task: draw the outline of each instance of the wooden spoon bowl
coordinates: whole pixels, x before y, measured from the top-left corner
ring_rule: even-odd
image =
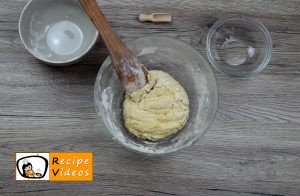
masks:
[[[137,57],[129,50],[109,24],[97,3],[96,0],[80,0],[83,7],[100,33],[104,42],[108,49],[110,54],[111,59],[117,74],[120,80],[125,88],[126,92],[130,93],[135,91],[141,88],[146,85],[148,72],[146,68],[141,64],[138,61]]]

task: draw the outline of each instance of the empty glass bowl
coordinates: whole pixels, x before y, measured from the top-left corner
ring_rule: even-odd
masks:
[[[124,98],[124,90],[116,74],[110,59],[108,57],[101,67],[95,83],[94,94],[95,108],[107,131],[111,134],[112,138],[125,147],[136,152],[152,155],[164,154],[174,152],[191,145],[196,141],[203,136],[210,126],[215,116],[218,103],[218,89],[216,80],[212,70],[206,60],[194,49],[185,43],[169,37],[157,36],[152,36],[148,37],[140,38],[129,42],[126,44],[137,56],[140,62],[144,64],[149,70],[161,70],[166,72],[173,76],[185,89],[189,97],[190,107],[189,119],[185,127],[177,134],[156,142],[139,139],[128,132],[124,125],[122,110]]]
[[[270,34],[264,25],[256,19],[242,16],[228,16],[217,21],[210,30],[207,37],[207,52],[208,58],[212,66],[217,70],[224,73],[235,76],[247,76],[259,73],[266,67],[271,59],[272,53],[272,42]]]

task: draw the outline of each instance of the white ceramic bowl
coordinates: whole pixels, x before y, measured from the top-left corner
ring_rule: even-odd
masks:
[[[22,41],[27,50],[34,56],[46,63],[59,66],[68,65],[76,62],[82,58],[94,45],[96,43],[98,36],[98,32],[78,0],[31,0],[24,8],[20,17],[19,24],[19,33]]]

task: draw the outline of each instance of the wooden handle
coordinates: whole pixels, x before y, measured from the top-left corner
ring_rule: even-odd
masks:
[[[139,17],[139,21],[144,22],[170,22],[172,21],[172,17],[171,14],[167,13],[154,13],[150,14],[140,14]]]
[[[139,21],[144,22],[152,22],[153,18],[152,15],[142,14],[140,14],[139,17]]]
[[[114,66],[116,71],[119,78],[123,84],[127,92],[132,92],[144,86],[147,82],[146,75],[147,77],[148,73],[146,69],[143,65],[139,64],[137,59],[133,53],[128,49],[107,21],[105,17],[97,3],[96,0],[80,0],[82,5],[100,33],[104,41],[104,42],[108,49]]]

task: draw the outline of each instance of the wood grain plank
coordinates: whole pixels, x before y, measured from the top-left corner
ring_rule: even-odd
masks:
[[[105,181],[106,177],[115,176],[131,179],[137,187],[142,188],[145,181],[153,179],[155,184],[160,183],[167,178],[176,178],[184,181],[177,185],[185,189],[185,183],[192,183],[189,189],[196,190],[199,186],[204,189],[203,184],[194,184],[196,180],[207,181],[218,180],[222,182],[239,180],[254,183],[260,182],[264,188],[268,189],[270,194],[284,194],[284,190],[277,192],[277,188],[272,185],[281,183],[285,185],[289,183],[289,187],[296,185],[291,190],[298,190],[296,184],[300,183],[299,173],[300,169],[299,148],[298,142],[300,138],[298,131],[284,124],[257,124],[255,127],[253,123],[222,123],[222,127],[217,123],[201,142],[179,154],[166,157],[156,158],[142,157],[128,152],[117,145],[102,131],[98,127],[97,119],[61,118],[41,118],[37,121],[35,117],[18,118],[17,126],[26,127],[22,130],[15,130],[13,126],[3,128],[9,132],[1,140],[6,142],[0,146],[5,150],[1,159],[8,163],[12,163],[11,157],[14,151],[26,151],[35,149],[71,151],[90,150],[95,152],[95,168],[102,168],[95,170],[96,183],[110,183]],[[2,166],[2,171],[9,177],[11,168],[10,164]],[[6,121],[11,124],[17,120],[13,117],[5,117],[0,122]],[[252,186],[246,188],[241,192],[256,192]],[[240,188],[235,182],[229,190],[236,191]],[[174,181],[168,182],[164,181],[165,186],[171,186]],[[146,174],[148,178],[138,182],[137,178],[144,178]],[[11,138],[16,135],[23,135],[15,140]],[[9,181],[11,186],[21,186],[17,183],[14,185]],[[226,161],[223,160],[226,153]],[[87,124],[91,126],[85,128]],[[14,129],[16,133],[11,133]],[[256,145],[252,145],[254,140]],[[144,167],[139,167],[140,163]],[[116,184],[121,183],[116,180]],[[34,184],[32,187],[38,188]],[[69,130],[63,132],[60,130]]]

